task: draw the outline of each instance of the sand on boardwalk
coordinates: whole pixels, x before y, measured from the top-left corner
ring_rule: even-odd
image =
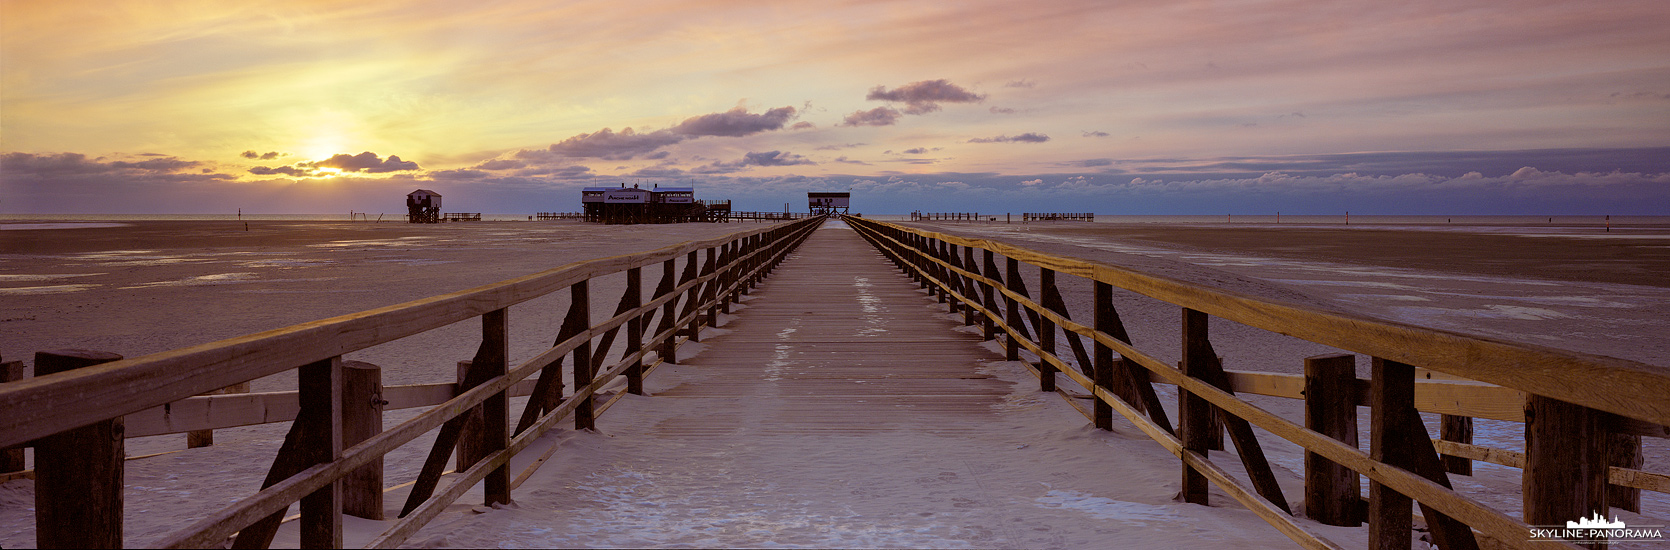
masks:
[[[600,226],[570,222],[449,224],[437,225],[299,222],[235,222],[128,222],[123,226],[0,231],[0,358],[29,361],[34,350],[76,347],[112,351],[132,357],[473,287],[583,259],[639,251],[744,229],[736,225]],[[1663,235],[1632,240],[1535,237],[1489,233],[1432,236],[1433,232],[1401,231],[1386,235],[1340,232],[1249,234],[1246,228],[1135,227],[1056,223],[1009,227],[937,226],[1097,259],[1115,260],[1225,288],[1456,330],[1665,364],[1670,362],[1663,335],[1670,295],[1663,281]],[[283,424],[217,431],[217,445],[128,463],[128,544],[141,545],[254,491],[286,428]],[[384,384],[451,382],[454,362],[472,355],[479,327],[466,322],[349,356],[384,366]],[[553,485],[536,491],[573,491],[587,480],[562,476],[578,465],[592,464],[618,484],[638,469],[678,463],[677,452],[646,458],[628,446],[600,444],[609,435],[557,431],[549,439],[566,447],[539,475]],[[1212,335],[1230,368],[1295,372],[1300,358],[1328,349],[1218,321]],[[1104,470],[1106,456],[1165,454],[1133,431],[1100,434],[1084,431],[1081,417],[1040,427],[1035,445],[1057,448],[1092,437],[1106,453],[1067,456],[1089,475]],[[636,497],[666,494],[649,487],[625,488],[616,499],[596,503],[622,513],[662,519],[670,537],[698,534],[704,509],[725,493],[642,503]],[[1108,537],[1118,537],[1118,522],[1157,512],[1131,503],[1164,500],[1163,487],[1122,494],[1060,487],[1043,506],[1069,507],[1108,523]],[[1139,346],[1175,355],[1177,309],[1121,293],[1119,308]],[[567,301],[555,296],[512,308],[513,362],[550,343]],[[0,546],[32,546],[31,481],[0,484]],[[1518,470],[1476,463],[1477,476],[1456,478],[1461,491],[1517,517]],[[526,532],[414,539],[436,545],[490,543],[515,546],[576,539],[533,521]],[[893,537],[883,529],[865,533],[801,533],[800,546],[841,546],[839,540],[884,544],[925,538]],[[388,480],[410,479],[428,445],[427,436],[388,456]],[[1260,433],[1287,482],[1302,464],[1302,453]],[[1509,448],[1520,446],[1515,425],[1480,421],[1480,440]],[[594,284],[594,318],[605,318],[621,283],[608,277]],[[129,440],[129,454],[182,449],[179,435]],[[1647,492],[1645,516],[1662,525],[1670,510],[1662,496]],[[1257,402],[1291,419],[1303,417],[1295,401],[1272,399]],[[1668,471],[1661,441],[1651,440],[1648,470]],[[281,375],[257,381],[257,391],[293,388],[293,378]],[[907,491],[925,481],[877,476],[888,491]],[[691,480],[691,488],[771,491],[760,487]],[[1612,258],[1589,271],[1610,272],[1585,279],[1585,269],[1542,267],[1542,263],[1572,265]],[[351,535],[363,538],[383,524],[349,519]],[[758,529],[796,528],[762,509]],[[987,366],[1024,389],[1017,365]],[[654,543],[681,539],[599,540],[595,544]],[[851,483],[834,464],[835,471],[812,480]],[[1089,291],[1063,280],[1071,302]],[[465,497],[454,514],[466,514],[478,497]],[[627,414],[637,406],[631,398],[610,414]],[[390,426],[416,411],[388,413]],[[946,447],[949,452],[973,455],[980,449]],[[507,510],[511,523],[526,515]],[[1343,543],[1352,535],[1327,533]]]

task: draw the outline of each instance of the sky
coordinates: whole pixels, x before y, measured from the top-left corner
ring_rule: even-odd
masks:
[[[444,195],[444,211],[513,214],[579,210],[579,188],[597,185],[694,186],[699,199],[730,199],[737,210],[804,210],[807,191],[851,191],[854,210],[869,212],[1092,212],[1104,214],[1670,214],[1670,1],[1356,1],[1204,0],[1002,2],[492,1],[454,2],[0,0],[0,214],[402,212],[406,193],[421,187]]]

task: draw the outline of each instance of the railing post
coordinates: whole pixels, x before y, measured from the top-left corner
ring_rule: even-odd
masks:
[[[677,334],[676,330],[663,341],[658,352],[663,362],[670,364],[676,364]],[[676,298],[667,301],[662,307],[662,321],[659,328],[665,326],[658,333],[668,328],[676,328],[677,308],[678,301]],[[676,259],[670,259],[663,262],[663,281],[670,281],[674,283],[667,288],[676,288],[677,284],[675,277],[675,265]],[[662,297],[657,295],[657,299]]]
[[[572,358],[574,363],[573,374],[573,385],[576,392],[580,392],[593,381],[594,365],[592,361],[592,349],[591,340],[587,339],[573,351]],[[571,307],[579,319],[584,319],[582,330],[587,330],[591,326],[588,280],[582,280],[571,286]],[[576,430],[586,430],[595,429],[593,398],[589,395],[579,402],[574,410],[574,426]]]
[[[703,302],[711,301],[716,302],[720,301],[719,296],[720,286],[723,280],[723,275],[715,275],[703,285],[707,290],[702,298]],[[717,247],[706,248],[706,260],[708,265],[713,266],[709,274],[715,273],[722,269],[717,257],[718,251]],[[710,327],[717,327],[717,316],[719,305],[715,303],[708,306],[706,310],[706,325]]]
[[[1472,417],[1443,414],[1440,419],[1440,440],[1469,444],[1473,443],[1473,421]],[[1472,460],[1467,458],[1447,455],[1442,455],[1441,460],[1445,471],[1453,474],[1464,475],[1472,475]]]
[[[343,366],[342,395],[341,399],[343,448],[351,447],[382,432],[383,410],[387,402],[382,399],[380,369],[377,365],[356,361],[344,361]],[[381,458],[348,474],[342,479],[343,513],[367,519],[384,520],[384,462]]]
[[[25,469],[25,448],[23,444],[12,448],[0,449],[0,474],[21,471]],[[24,363],[20,360],[10,362],[0,362],[0,383],[20,381],[24,379]]]
[[[187,448],[200,448],[214,445],[214,430],[196,430],[187,432]],[[244,382],[202,394],[206,395],[215,395],[249,393],[250,389],[249,382]]]
[[[705,284],[696,284],[689,289],[686,304],[686,313],[696,312],[701,305]],[[699,268],[700,262],[697,251],[692,251],[687,254],[686,274],[688,279],[694,280],[703,275],[703,270]],[[692,317],[687,328],[689,342],[700,342],[700,318]]]
[[[1020,314],[1020,310],[1018,300],[1006,294],[1004,298],[1005,306],[1005,322],[1010,330],[1006,331],[1005,344],[1006,361],[1019,361],[1019,344],[1016,335],[1012,332],[1017,328],[1024,325],[1024,321]],[[1017,291],[1017,283],[1019,283],[1019,272],[1018,261],[1013,258],[1006,258],[1006,288],[1011,291]]]
[[[1040,374],[1040,391],[1047,392],[1056,392],[1056,374],[1057,370],[1053,363],[1048,362],[1048,357],[1054,356],[1056,351],[1055,323],[1041,312],[1039,322],[1039,345],[1044,353],[1041,357],[1037,366]],[[1047,268],[1040,268],[1040,301],[1051,292],[1056,292],[1055,271]]]
[[[984,294],[983,305],[988,308],[989,313],[983,316],[983,340],[992,340],[996,338],[995,323],[993,317],[996,303],[994,299],[995,286],[987,283],[982,283],[981,286]],[[982,249],[984,269],[982,271],[987,279],[995,279],[997,276],[995,268],[994,251]]]
[[[123,548],[124,463],[125,457],[124,418],[118,417],[41,438],[35,442],[35,508],[37,543],[39,548]],[[123,357],[113,353],[74,349],[37,352],[35,358],[36,376],[45,376],[118,360]]]
[[[489,366],[491,377],[499,377],[508,374],[508,309],[498,309],[482,315],[482,326],[483,342],[477,356],[477,360]],[[506,391],[499,391],[483,401],[480,440],[481,457],[506,449],[509,445],[508,396]],[[511,503],[509,469],[507,463],[492,470],[484,479],[484,505]]]
[[[642,305],[641,268],[635,267],[627,270],[627,282],[623,302],[624,306],[636,309]],[[631,318],[627,324],[627,345],[626,349],[628,354],[638,354],[642,352],[643,314]],[[643,395],[642,378],[643,363],[640,354],[627,369],[625,373],[628,383],[628,394]]]
[[[1370,456],[1376,461],[1401,468],[1414,469],[1409,466],[1413,461],[1413,448],[1407,443],[1411,437],[1427,437],[1426,433],[1413,434],[1407,418],[1413,410],[1414,380],[1414,366],[1375,357],[1373,361],[1370,397],[1371,417],[1370,440]],[[1371,479],[1370,483],[1368,516],[1370,546],[1377,549],[1406,549],[1411,547],[1412,499]]]
[[[1347,354],[1310,356],[1304,360],[1305,382],[1304,395],[1306,428],[1330,437],[1354,448],[1358,445],[1357,422],[1357,393],[1354,356]],[[1305,454],[1305,508],[1307,517],[1327,525],[1356,527],[1360,525],[1360,476],[1354,471],[1308,450]]]
[[[1607,452],[1611,442],[1601,420],[1605,415],[1591,409],[1540,395],[1527,394],[1525,408],[1525,439],[1526,461],[1523,473],[1523,518],[1527,524],[1564,526],[1565,522],[1589,517],[1593,514],[1609,517],[1607,492],[1609,463]]]
[[[1213,439],[1217,434],[1212,405],[1204,399],[1180,388],[1178,392],[1179,435],[1185,450],[1207,456]],[[1209,370],[1209,364],[1216,360],[1210,348],[1208,336],[1208,317],[1205,313],[1184,307],[1182,311],[1183,324],[1181,349],[1182,353],[1181,369],[1184,375],[1200,380]],[[1208,504],[1207,478],[1185,462],[1182,467],[1182,492],[1185,502],[1204,505]]]
[[[327,359],[298,367],[298,396],[300,407],[297,422],[306,422],[310,428],[301,432],[298,449],[306,466],[328,463],[339,459],[343,450],[342,403],[343,371],[341,357]],[[338,478],[329,485],[301,498],[300,547],[305,548],[343,548],[342,515],[342,479]]]
[[[1112,284],[1095,280],[1093,294],[1094,309],[1093,324],[1097,332],[1110,333],[1114,330],[1114,308],[1112,302]],[[1095,387],[1112,392],[1114,383],[1113,373],[1115,365],[1113,350],[1098,339],[1094,342],[1093,373]],[[1093,416],[1096,427],[1105,430],[1112,430],[1113,408],[1100,397],[1092,394]]]

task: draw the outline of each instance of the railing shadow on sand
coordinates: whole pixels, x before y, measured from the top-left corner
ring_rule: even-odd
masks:
[[[35,447],[36,533],[39,547],[123,547],[123,438],[294,420],[261,490],[160,539],[158,547],[187,547],[268,547],[291,504],[299,501],[301,547],[342,547],[343,511],[382,520],[382,456],[437,428],[436,440],[411,488],[398,520],[369,546],[396,547],[481,481],[488,504],[510,502],[510,492],[545,461],[537,460],[513,480],[508,462],[562,420],[572,417],[576,429],[592,428],[596,416],[627,393],[642,394],[642,377],[661,363],[675,362],[679,343],[698,339],[701,330],[763,278],[824,221],[821,217],[737,232],[717,239],[674,245],[654,251],[571,263],[551,270],[440,296],[131,359],[104,352],[59,349],[36,354],[36,377],[0,384],[0,448],[21,458],[21,447]],[[460,383],[381,387],[375,366],[342,359],[342,355],[474,318],[482,319],[481,345],[471,360],[459,363]],[[552,346],[518,365],[508,364],[508,307],[568,289],[571,306]],[[612,318],[591,323],[589,279],[625,272],[626,288]],[[202,396],[208,392],[290,370],[298,372],[297,392]],[[434,406],[393,428],[382,430],[383,409]],[[643,299],[642,269],[660,263],[661,279],[647,301]],[[617,377],[626,377],[626,390],[600,405],[593,396]],[[508,397],[530,395],[518,422],[510,423]],[[458,457],[455,480],[436,492],[455,449]],[[564,397],[563,359],[572,355],[572,393]],[[604,364],[616,338],[625,335],[624,353],[614,363]]]
[[[1006,360],[1019,361],[1026,350],[1041,390],[1058,392],[1102,429],[1112,429],[1115,411],[1181,460],[1182,500],[1206,505],[1209,481],[1307,549],[1339,547],[1297,522],[1251,427],[1257,426],[1305,449],[1304,514],[1317,523],[1339,526],[1369,525],[1370,548],[1410,548],[1417,504],[1434,543],[1441,548],[1516,547],[1571,547],[1572,539],[1532,538],[1532,527],[1564,524],[1616,506],[1639,512],[1640,489],[1670,493],[1670,475],[1642,471],[1641,437],[1670,438],[1670,369],[1632,361],[1488,339],[1323,310],[1202,287],[1099,262],[1044,253],[997,241],[962,237],[847,216],[844,220],[968,325],[980,324],[988,341],[1004,335]],[[1304,357],[1304,375],[1226,371],[1207,336],[1209,319],[1214,317],[1372,357],[1372,378],[1356,379],[1354,354]],[[1133,347],[1111,299],[1116,286],[1182,307],[1181,360],[1175,367]],[[1452,489],[1448,473],[1470,474],[1474,459],[1523,469],[1523,522]],[[1470,444],[1473,417],[1525,423],[1526,453]],[[1056,283],[1057,274],[1081,277],[1093,286],[1092,322],[1073,322]],[[1305,400],[1303,427],[1235,396],[1238,392]],[[1242,460],[1251,488],[1208,458],[1210,450],[1221,450],[1226,430]],[[1153,383],[1176,385],[1178,425],[1173,428]],[[1371,406],[1369,453],[1359,451],[1357,406]],[[1092,398],[1092,410],[1083,410],[1068,391],[1056,387],[1059,372]],[[1441,413],[1441,438],[1432,440],[1419,412]],[[1020,265],[1036,274],[1041,298],[1034,299],[1025,284]],[[1072,348],[1072,359],[1057,353],[1058,327]],[[1360,495],[1360,476],[1370,480],[1367,502]]]

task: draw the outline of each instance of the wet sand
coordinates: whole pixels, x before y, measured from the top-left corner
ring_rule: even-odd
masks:
[[[1620,228],[1609,231],[1590,227],[1559,232],[1539,231],[1514,232],[1446,229],[1442,226],[1427,228],[1343,228],[1259,226],[1225,226],[1077,224],[1033,224],[1031,230],[1063,235],[1260,255],[1299,260],[1316,260],[1468,274],[1670,287],[1670,228]]]

